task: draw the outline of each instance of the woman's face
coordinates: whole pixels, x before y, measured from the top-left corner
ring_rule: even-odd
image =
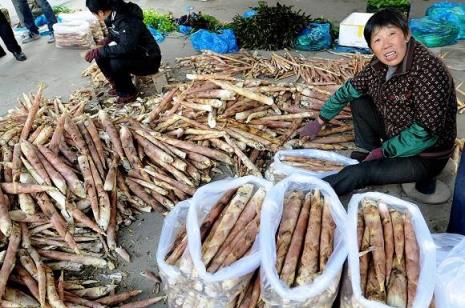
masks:
[[[371,36],[371,48],[377,58],[383,63],[389,66],[396,66],[401,63],[404,58],[406,54],[407,48],[407,44],[410,39],[410,32],[406,37],[401,29],[397,27],[392,25],[387,26],[381,27],[374,30]]]
[[[99,10],[95,15],[96,15],[99,20],[103,22],[105,19],[111,12],[110,10],[106,11]]]

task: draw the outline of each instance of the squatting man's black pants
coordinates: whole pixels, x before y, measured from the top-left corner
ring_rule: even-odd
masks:
[[[97,63],[100,69],[107,79],[115,86],[118,96],[134,95],[137,91],[131,80],[130,74],[133,74],[137,76],[143,76],[157,73],[160,65],[161,57],[132,56],[134,57],[103,58],[96,60]]]
[[[431,179],[438,175],[445,166],[448,159],[434,159],[417,156],[410,157],[386,158],[364,162],[356,165],[347,166],[338,173],[324,178],[334,189],[339,196],[370,185],[379,185],[414,182],[418,183],[431,181]],[[351,106],[354,125],[355,137],[355,144],[359,147],[370,151],[381,146],[383,140],[387,140],[383,121],[370,97],[365,96],[351,102]]]

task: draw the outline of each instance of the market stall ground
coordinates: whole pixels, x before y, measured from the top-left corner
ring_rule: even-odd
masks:
[[[5,114],[7,110],[16,105],[16,98],[27,92],[35,91],[39,82],[43,81],[49,86],[45,91],[46,96],[61,96],[66,99],[74,89],[88,85],[89,80],[80,76],[81,71],[89,65],[82,59],[82,51],[58,49],[48,44],[44,39],[23,46],[24,50],[28,57],[27,61],[19,63],[10,54],[0,60],[0,114]],[[138,220],[129,227],[121,229],[122,242],[132,256],[131,264],[123,263],[117,270],[126,272],[128,276],[121,286],[144,290],[145,297],[149,296],[153,289],[150,281],[138,274],[147,269],[154,270],[155,266],[154,254],[163,221],[162,217],[156,213],[140,215]],[[171,1],[161,0],[154,3],[150,1],[134,1],[145,8],[154,7],[162,11],[171,11],[176,15],[182,15],[189,6],[215,16],[222,20],[230,20],[235,14],[239,13],[256,4],[256,1],[232,1],[214,0],[205,2],[195,1]],[[293,5],[306,11],[314,17],[321,16],[340,21],[352,11],[363,11],[365,7],[365,1],[357,0],[334,0],[332,1],[280,1],[286,4]],[[175,58],[195,54],[191,47],[190,42],[183,37],[168,37],[161,45],[164,61],[168,63],[174,63]],[[431,206],[419,205],[432,231],[442,231],[446,226],[449,214],[450,200],[446,204]],[[412,2],[411,17],[422,16],[432,1],[417,0]],[[399,185],[390,185],[376,188],[376,190],[403,197]],[[454,179],[451,168],[447,168],[441,175],[441,179],[452,187]],[[459,115],[458,122],[459,137],[465,137],[465,119],[463,115]],[[451,70],[452,74],[458,83],[465,80],[465,71]],[[65,3],[68,7],[77,8],[83,8],[84,2],[74,0]],[[305,56],[330,57],[328,53],[305,53]],[[0,0],[0,4],[10,7],[9,0]],[[346,205],[349,198],[344,198],[342,203]],[[465,45],[462,41],[461,45],[465,50]],[[59,1],[51,1],[52,5]],[[272,4],[276,1],[266,1]]]

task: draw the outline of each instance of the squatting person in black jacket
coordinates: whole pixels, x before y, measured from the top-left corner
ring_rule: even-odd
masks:
[[[159,69],[161,58],[160,48],[146,26],[143,22],[143,13],[141,8],[137,4],[131,3],[126,3],[121,0],[86,0],[86,5],[91,12],[97,16],[100,20],[104,20],[109,32],[109,36],[99,43],[102,47],[93,49],[87,52],[85,57],[86,61],[90,62],[95,59],[100,69],[113,87],[108,94],[118,96],[117,104],[124,104],[135,100],[137,94],[137,90],[131,80],[130,74],[142,76],[156,73]]]

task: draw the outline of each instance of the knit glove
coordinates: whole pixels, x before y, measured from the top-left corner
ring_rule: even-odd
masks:
[[[368,154],[368,156],[363,160],[364,162],[368,161],[381,159],[385,157],[385,156],[383,152],[382,148],[377,148],[373,150]]]
[[[85,60],[90,63],[92,60],[97,59],[100,57],[99,49],[97,48],[95,48],[88,51],[85,56]]]
[[[300,137],[300,138],[305,137],[309,137],[310,139],[314,139],[319,133],[322,128],[322,125],[317,121],[319,120],[313,120],[307,124],[299,131]]]

